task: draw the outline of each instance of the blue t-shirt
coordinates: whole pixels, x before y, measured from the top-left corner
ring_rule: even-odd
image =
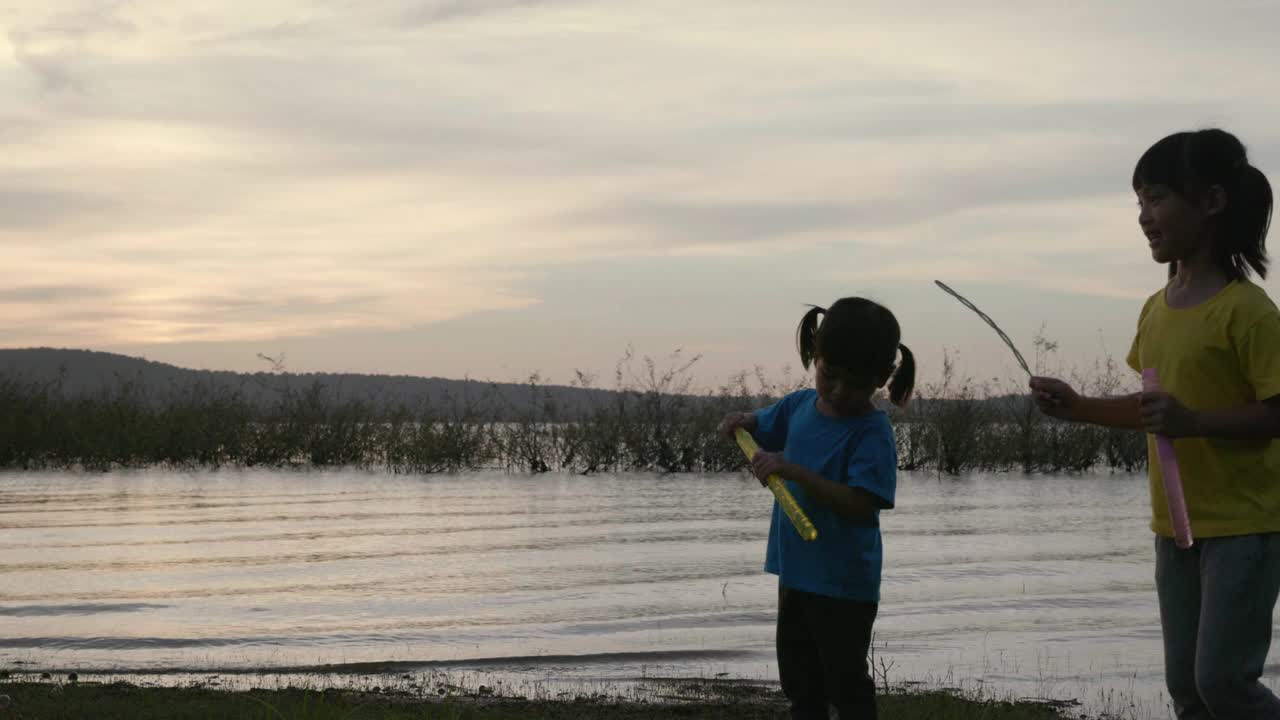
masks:
[[[781,450],[787,462],[803,466],[830,480],[866,490],[876,496],[882,508],[892,508],[895,502],[897,455],[892,424],[882,410],[855,417],[830,417],[817,411],[817,390],[807,389],[789,394],[772,406],[756,411],[757,425],[754,436],[761,449],[776,452]],[[788,480],[785,484],[818,530],[815,542],[804,542],[775,501],[770,528],[765,570],[779,576],[780,585],[798,590],[862,602],[879,603],[882,562],[882,546],[878,510],[866,519],[852,520],[808,497],[798,485]]]

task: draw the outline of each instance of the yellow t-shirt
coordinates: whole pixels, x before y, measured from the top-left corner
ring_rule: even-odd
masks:
[[[1157,368],[1162,388],[1192,410],[1223,409],[1246,405],[1280,394],[1280,312],[1262,288],[1248,281],[1233,281],[1213,297],[1191,308],[1169,308],[1163,289],[1147,299],[1139,318],[1137,333],[1126,362],[1134,369]],[[1280,442],[1202,438],[1178,438],[1174,442],[1193,537],[1216,537],[1280,531]],[[1148,437],[1153,532],[1172,537],[1168,508],[1153,435]]]

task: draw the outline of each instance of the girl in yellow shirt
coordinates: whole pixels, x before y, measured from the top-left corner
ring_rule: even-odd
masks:
[[[1030,383],[1036,403],[1046,414],[1067,420],[1133,429],[1173,437],[1195,544],[1184,551],[1175,545],[1153,436],[1148,436],[1152,519],[1167,686],[1179,720],[1280,720],[1280,700],[1259,682],[1272,637],[1272,617],[1280,586],[1280,444],[1271,441],[1280,435],[1280,313],[1265,292],[1249,280],[1251,272],[1265,279],[1268,262],[1265,243],[1273,203],[1270,185],[1262,172],[1250,164],[1243,144],[1228,132],[1214,129],[1173,134],[1157,142],[1138,161],[1131,180],[1140,208],[1138,220],[1155,262],[1169,265],[1169,282],[1144,303],[1127,363],[1134,369],[1156,368],[1164,390],[1109,398],[1082,397],[1060,379],[1036,377]]]

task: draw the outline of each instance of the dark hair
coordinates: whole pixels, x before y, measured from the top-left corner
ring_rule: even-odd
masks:
[[[1220,186],[1226,195],[1226,204],[1219,221],[1219,230],[1210,252],[1216,264],[1232,279],[1246,279],[1251,269],[1262,279],[1266,278],[1268,261],[1265,244],[1273,203],[1271,187],[1265,175],[1249,163],[1245,147],[1234,135],[1219,129],[1206,129],[1198,131],[1175,133],[1160,140],[1144,153],[1135,166],[1132,179],[1133,190],[1154,184],[1164,185],[1185,198],[1197,201],[1214,186]],[[1170,275],[1176,272],[1176,263],[1170,263]]]
[[[875,378],[889,377],[889,394],[891,402],[901,407],[909,401],[915,383],[915,361],[910,349],[900,343],[901,333],[897,320],[888,309],[873,301],[857,297],[839,299],[829,309],[813,306],[804,315],[797,329],[797,345],[805,369],[819,357],[826,363]],[[894,361],[900,350],[902,357],[895,369]],[[818,315],[824,316],[819,323]]]

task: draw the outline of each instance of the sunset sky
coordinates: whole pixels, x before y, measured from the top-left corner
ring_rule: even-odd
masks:
[[[792,334],[805,305],[860,293],[895,310],[927,380],[936,377],[945,346],[974,377],[1015,377],[1012,357],[978,319],[931,284],[946,281],[996,318],[1030,357],[1037,328],[1061,344],[1056,362],[1081,366],[1126,352],[1141,303],[1164,279],[1139,232],[1129,178],[1137,156],[1169,131],[1219,125],[1239,134],[1260,166],[1280,188],[1279,2],[869,2],[393,0],[245,0],[78,2],[0,2],[7,52],[0,60],[0,347],[56,346],[113,351],[200,369],[267,370],[257,353],[286,354],[288,370],[372,372],[518,381],[535,371],[558,383],[582,369],[610,385],[614,364],[630,344],[638,355],[700,354],[696,378],[708,387],[758,365],[772,376],[797,365]]]

